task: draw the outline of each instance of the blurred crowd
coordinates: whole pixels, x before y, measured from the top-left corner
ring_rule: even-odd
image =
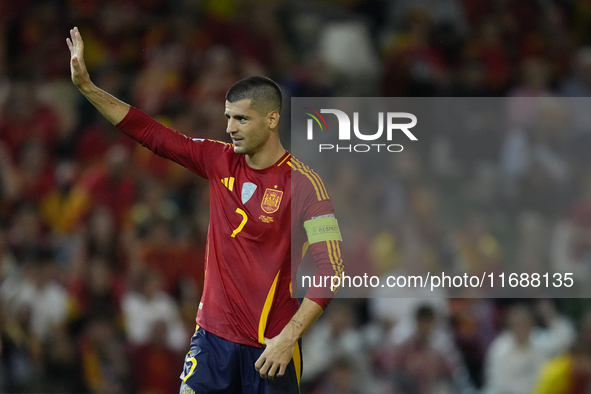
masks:
[[[277,80],[288,97],[334,96],[505,97],[512,103],[511,126],[499,131],[469,117],[459,130],[438,130],[425,139],[429,149],[391,157],[379,176],[364,176],[359,167],[345,166],[324,176],[335,204],[343,213],[359,212],[342,220],[344,261],[359,261],[379,275],[435,262],[468,271],[480,267],[520,267],[521,272],[559,268],[588,278],[591,268],[591,155],[591,121],[581,115],[572,123],[569,110],[590,114],[585,97],[591,96],[591,1],[587,0],[118,0],[0,0],[0,392],[121,393],[177,393],[183,357],[192,333],[203,280],[204,245],[208,222],[208,184],[188,171],[147,151],[114,128],[78,93],[69,80],[68,52],[65,40],[71,27],[78,26],[86,43],[85,59],[95,84],[170,126],[190,136],[225,140],[224,95],[229,86],[242,77],[261,73]],[[586,298],[530,300],[432,297],[409,291],[402,300],[383,298],[336,300],[304,339],[303,392],[316,394],[587,393],[591,388],[591,306]],[[364,209],[380,210],[382,222],[366,223],[357,201],[372,201]],[[546,97],[546,106],[537,113],[528,107],[527,97]],[[289,147],[289,108],[285,108],[281,137]],[[579,97],[568,106],[551,98]]]

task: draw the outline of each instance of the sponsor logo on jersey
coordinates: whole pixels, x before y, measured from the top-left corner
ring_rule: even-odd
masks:
[[[283,195],[283,191],[281,191],[274,189],[267,188],[264,195],[261,203],[261,207],[263,211],[269,214],[276,212],[279,208]]]
[[[244,204],[250,200],[254,193],[257,188],[257,185],[253,183],[249,182],[245,182],[242,187],[241,196],[241,200],[243,204]]]

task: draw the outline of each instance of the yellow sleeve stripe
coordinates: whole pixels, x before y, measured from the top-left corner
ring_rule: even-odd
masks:
[[[323,183],[316,173],[295,159],[291,161],[295,169],[304,175],[309,179],[313,186],[317,194],[318,200],[320,201],[328,199],[328,194]]]
[[[259,343],[265,345],[265,338],[264,336],[267,324],[268,317],[271,309],[275,293],[277,283],[281,270],[279,270],[272,284],[267,296],[260,319],[259,323],[258,338]]]
[[[332,247],[332,242],[330,241],[325,241],[327,246],[328,253],[330,262],[334,272],[334,275],[337,276],[339,275],[339,271],[337,265],[335,261],[335,254]]]
[[[322,198],[319,190],[313,178],[302,170],[295,161],[292,161],[293,165],[292,169],[293,168],[303,174],[309,179],[313,186],[316,192],[318,200],[322,202]]]
[[[206,242],[206,251],[204,265],[204,280],[202,292],[205,288],[205,286],[207,282],[206,280],[207,276],[207,272],[209,259],[209,242]]]
[[[234,145],[232,144],[221,141],[217,140],[207,139],[207,141],[214,142],[225,145]]]
[[[303,246],[302,249],[302,254],[301,258],[303,259],[307,251],[309,246],[309,242],[307,241],[306,241]]]
[[[328,199],[328,193],[324,184],[322,180],[318,174],[314,171],[300,162],[309,173],[316,179],[318,183],[324,198],[324,199]]]
[[[289,154],[276,166],[280,166],[287,160],[291,157],[291,154]]]
[[[339,241],[334,241],[326,241],[329,254],[329,258],[334,271],[335,275],[339,276],[344,272],[344,268],[340,252],[340,248],[338,242]]]
[[[340,247],[338,241],[331,241],[334,242],[334,248],[336,251],[337,264],[339,268],[339,272],[340,274],[344,273],[344,266],[342,258],[341,253]]]
[[[294,159],[293,161],[298,164],[303,171],[305,171],[310,174],[314,177],[318,183],[323,199],[328,199],[328,193],[325,186],[323,182],[317,173],[304,164],[296,158],[292,158]]]

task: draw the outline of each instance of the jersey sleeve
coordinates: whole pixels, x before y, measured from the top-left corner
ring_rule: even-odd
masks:
[[[132,106],[129,112],[126,116],[116,127],[129,136],[161,157],[167,158],[185,167],[201,177],[208,178],[208,170],[211,166],[215,157],[219,157],[220,152],[229,144],[222,143],[215,141],[188,137],[173,130],[161,124],[143,112]]]
[[[344,275],[345,269],[341,254],[341,240],[340,233],[334,212],[334,208],[322,179],[312,170],[294,160],[292,164],[297,179],[294,185],[297,191],[295,196],[294,207],[297,211],[296,216],[307,234],[308,249],[311,253],[316,265],[316,273],[317,283],[322,283],[319,279],[328,276],[332,277]],[[339,288],[321,287],[310,287],[307,291],[305,296],[317,303],[322,307],[326,308]],[[324,232],[325,228],[331,230]]]

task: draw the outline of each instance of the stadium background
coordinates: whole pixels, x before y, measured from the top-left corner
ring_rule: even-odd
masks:
[[[587,0],[246,1],[235,0],[0,1],[0,392],[121,393],[175,393],[203,279],[203,248],[208,220],[207,182],[141,148],[106,122],[70,84],[66,40],[69,28],[78,25],[86,42],[86,60],[94,83],[174,128],[191,136],[224,139],[223,94],[240,77],[263,73],[278,81],[288,96],[325,96],[513,97],[515,123],[505,130],[478,127],[479,123],[438,133],[426,155],[396,155],[382,177],[367,177],[357,168],[344,167],[324,179],[342,215],[355,211],[358,201],[372,200],[384,209],[384,218],[366,239],[347,239],[343,246],[343,260],[361,261],[380,274],[409,263],[441,262],[471,269],[482,266],[523,267],[532,271],[560,266],[588,277],[591,261],[591,183],[590,170],[591,125],[584,120],[588,106],[577,109],[582,122],[564,122],[576,108],[566,108],[550,97],[591,97],[591,2]],[[535,382],[563,359],[571,362],[560,373],[578,378],[575,392],[585,392],[591,372],[591,310],[587,299],[532,300],[446,299],[431,300],[416,297],[400,300],[336,300],[305,338],[303,393],[468,393],[508,385],[515,394],[530,392]],[[519,97],[547,97],[544,110],[528,118]],[[527,337],[531,343],[523,348],[513,346],[513,337]],[[363,221],[344,220],[344,234]],[[282,128],[283,141],[289,145],[289,121]],[[421,310],[421,324],[413,324],[415,311]],[[430,324],[430,309],[437,317]]]

